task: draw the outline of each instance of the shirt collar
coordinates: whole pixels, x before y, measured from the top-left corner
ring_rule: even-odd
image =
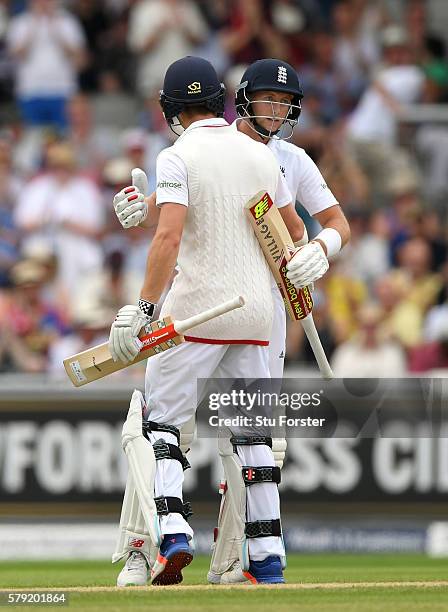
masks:
[[[196,121],[191,124],[182,134],[183,135],[196,128],[203,127],[225,126],[229,125],[227,121],[223,118],[212,117],[214,118],[208,118]]]

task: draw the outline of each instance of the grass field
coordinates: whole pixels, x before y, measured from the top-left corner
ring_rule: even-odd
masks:
[[[184,584],[174,587],[150,587],[119,589],[113,587],[119,567],[103,562],[0,562],[0,589],[70,588],[68,610],[113,611],[141,609],[156,609],[162,612],[206,612],[210,610],[226,612],[254,611],[287,612],[293,610],[323,612],[330,611],[352,612],[377,611],[448,611],[448,559],[434,560],[421,555],[382,555],[329,554],[325,555],[289,555],[286,573],[287,585],[255,587],[251,586],[227,587],[206,586],[207,557],[196,557],[190,567],[184,571]],[[42,606],[6,606],[23,610],[42,609]]]

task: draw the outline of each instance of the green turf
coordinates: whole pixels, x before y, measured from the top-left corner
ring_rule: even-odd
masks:
[[[437,587],[353,588],[346,590],[329,589],[297,590],[269,590],[250,587],[245,590],[184,590],[168,591],[161,587],[149,592],[122,589],[112,592],[69,593],[70,603],[68,607],[56,608],[62,610],[117,611],[141,608],[157,609],[163,612],[185,612],[217,610],[224,612],[255,611],[288,612],[292,610],[324,612],[328,610],[345,612],[396,611],[412,612],[416,610],[448,611],[448,587]],[[448,559],[429,559],[422,555],[362,555],[342,554],[338,555],[290,555],[285,575],[289,584],[300,583],[426,581],[448,580]],[[0,562],[0,588],[66,587],[113,586],[119,567],[103,562]],[[205,557],[196,557],[189,568],[184,571],[185,584],[204,584],[209,560]],[[30,610],[37,608],[21,606],[13,609]]]

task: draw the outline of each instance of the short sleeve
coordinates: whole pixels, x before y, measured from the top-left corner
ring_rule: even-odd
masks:
[[[78,20],[67,13],[61,21],[60,25],[65,39],[71,46],[81,49],[85,46],[85,37],[82,29]]]
[[[187,170],[185,164],[182,159],[169,149],[167,149],[158,154],[156,172],[157,177],[156,196],[156,201],[157,207],[166,203],[176,203],[188,206],[189,201],[188,194],[188,189]]]
[[[300,161],[300,174],[298,178],[297,200],[301,203],[311,216],[312,216],[330,207],[339,204],[327,185],[325,180],[313,160],[305,153]]]
[[[285,179],[281,171],[279,169],[279,178],[276,192],[274,202],[276,204],[277,208],[281,208],[288,205],[292,202],[292,197],[288,187]]]

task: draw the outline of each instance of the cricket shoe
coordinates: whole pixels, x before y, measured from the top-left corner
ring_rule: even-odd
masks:
[[[219,574],[210,570],[207,575],[207,579],[209,583],[214,584],[229,584],[246,583],[250,584],[250,580],[245,576],[239,561],[235,561],[231,568],[225,572],[221,574]]]
[[[243,572],[244,576],[253,584],[270,584],[285,583],[281,561],[279,556],[269,556],[261,561],[250,561],[249,570]]]
[[[193,550],[189,545],[186,534],[167,534],[164,537],[156,560],[151,570],[151,585],[164,585],[177,584],[183,581],[182,569],[191,563],[193,556]]]
[[[130,553],[125,564],[117,578],[117,586],[121,587],[134,586],[145,586],[149,577],[149,569],[145,558],[143,554],[137,551],[134,551]]]

